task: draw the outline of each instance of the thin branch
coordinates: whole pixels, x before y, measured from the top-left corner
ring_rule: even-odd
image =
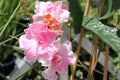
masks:
[[[105,60],[104,67],[104,71],[103,80],[107,80],[107,75],[108,67],[108,63],[109,51],[109,47],[106,43],[106,49]]]
[[[97,57],[97,50],[98,38],[96,34],[93,40],[96,41],[92,43],[94,44],[95,43],[93,50],[94,50],[93,53],[91,61],[90,72],[88,74],[88,80],[92,80],[92,79],[94,72],[95,69],[97,64],[100,53],[100,50]],[[101,0],[99,8],[99,13],[98,11],[99,16],[101,16],[103,11],[104,5],[105,0]]]
[[[84,34],[84,30],[85,29],[81,28],[81,32],[79,38],[78,47],[77,45],[76,55],[75,53],[76,60],[74,64],[73,65],[72,67],[71,65],[71,70],[73,70],[71,75],[70,80],[74,80],[74,78],[76,70],[77,64],[79,58],[80,48],[81,50],[81,45]],[[89,11],[90,0],[87,0],[85,9],[84,16],[87,16]]]
[[[99,11],[98,13],[100,18],[102,15],[103,10],[104,6],[105,0],[101,0],[100,2]]]
[[[92,80],[92,79],[96,65],[97,61],[96,63],[97,55],[96,56],[97,51],[98,39],[99,38],[95,35],[94,39],[94,43],[92,44],[94,44],[92,54],[93,52],[91,60],[90,70],[88,74],[88,80]]]

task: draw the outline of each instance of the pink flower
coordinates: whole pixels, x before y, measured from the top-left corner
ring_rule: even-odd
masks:
[[[34,22],[36,23],[40,22],[38,23],[42,23],[46,24],[49,30],[53,30],[56,31],[58,36],[60,36],[64,33],[63,32],[61,29],[60,22],[59,22],[53,17],[49,14],[47,14],[43,16],[39,16],[39,14],[37,14],[33,16]]]
[[[44,48],[43,49],[40,45],[38,49],[39,57],[38,55],[38,60],[41,64],[43,66],[48,66],[46,67],[51,66],[51,62],[53,58],[53,57],[58,50],[60,45],[60,40],[58,39],[56,40],[55,41],[53,44],[51,44],[48,46]]]
[[[73,53],[71,50],[71,43],[68,41],[67,41],[63,43],[60,47],[57,53],[53,56],[52,63],[51,67],[56,71],[59,73],[65,73],[67,71],[68,67],[69,64],[73,64],[75,60]]]
[[[56,76],[56,72],[61,73],[59,74],[64,74],[68,69],[68,65],[71,64],[72,64],[76,61],[75,60],[72,50],[71,52],[71,43],[68,41],[65,42],[60,46],[58,51],[54,54],[51,62],[51,66],[48,66],[48,69],[44,71],[43,71],[42,75],[47,79],[52,80],[54,76],[55,77]],[[50,76],[47,75],[50,73]],[[49,72],[52,71],[51,73]],[[53,79],[56,80],[58,79]]]
[[[25,49],[25,55],[27,60],[30,61],[34,62],[34,61],[38,60],[38,56],[41,56],[41,60],[43,58],[46,56],[47,56],[47,59],[46,58],[44,59],[48,60],[46,59],[50,60],[48,58],[52,57],[53,56],[49,56],[50,55],[54,55],[53,54],[52,50],[53,52],[52,44],[54,47],[54,42],[56,38],[57,34],[56,32],[52,30],[48,30],[48,29],[47,25],[39,23],[33,23],[31,24],[30,24],[29,28],[25,29],[25,35],[23,35],[19,38],[19,42],[20,46],[21,47]],[[48,52],[50,54],[48,55]]]
[[[49,14],[54,17],[56,18],[54,19],[57,19],[60,23],[67,22],[69,18],[70,12],[68,10],[68,6],[66,4],[62,4],[62,3],[63,2],[59,1],[53,3],[49,1],[47,2],[37,2],[35,6],[36,10],[35,8],[35,17],[32,19],[35,20],[37,19],[40,20],[36,17],[39,16],[37,17],[43,16],[47,14]]]
[[[35,22],[37,23],[33,23],[28,26],[30,27],[24,30],[27,38],[31,39],[32,38],[35,40],[40,41],[41,38],[40,37],[42,33],[47,31],[47,25],[45,24],[39,23]]]
[[[51,65],[51,63],[53,56],[56,52],[58,49],[57,44],[53,43],[55,44],[52,44],[44,48],[41,47],[41,45],[38,49],[39,57],[38,55],[38,60],[41,64],[43,66],[47,66],[47,67]]]
[[[41,23],[36,22],[31,24],[28,26],[30,27],[24,30],[27,38],[29,39],[33,39],[37,41],[38,41],[39,44],[43,44],[45,46],[49,44],[53,43],[56,38],[57,34],[56,32],[52,30],[48,30],[48,28],[46,24],[42,23]]]
[[[27,61],[34,62],[37,60],[37,45],[38,47],[37,41],[34,41],[36,40],[26,38],[26,35],[22,35],[19,39],[19,43],[20,47],[25,49],[25,56]]]
[[[57,80],[58,76],[57,76],[56,72],[60,74],[64,74],[68,69],[68,65],[72,64],[75,62],[75,58],[71,49],[71,43],[68,41],[67,41],[62,44],[61,44],[59,40],[63,33],[63,32],[61,29],[61,25],[63,22],[67,22],[69,18],[70,12],[68,11],[68,7],[66,4],[62,4],[61,0],[53,3],[50,1],[47,2],[37,2],[35,6],[35,15],[33,15],[33,23],[30,24],[28,28],[23,31],[26,33],[19,38],[19,43],[20,47],[25,49],[25,56],[27,61],[33,62],[37,61],[41,63],[41,65],[46,67],[49,68],[42,72],[43,77],[45,77],[45,79],[53,80]]]

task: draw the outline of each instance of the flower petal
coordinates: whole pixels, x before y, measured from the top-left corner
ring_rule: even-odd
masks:
[[[25,49],[25,52],[26,60],[31,62],[35,62],[37,58],[37,45],[38,47],[37,41],[34,41],[36,40],[26,38],[26,35],[22,35],[19,39],[19,43],[20,47]]]
[[[55,72],[55,71],[50,68],[46,69],[46,70],[42,72],[42,76],[46,79],[51,80],[57,80],[58,78],[58,77]]]

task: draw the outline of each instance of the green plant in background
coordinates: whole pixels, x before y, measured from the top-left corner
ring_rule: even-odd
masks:
[[[21,4],[19,0],[18,1],[16,0],[11,0],[13,1],[7,0],[1,0],[0,3],[0,63],[3,62],[1,63],[5,62],[5,61],[9,55],[14,53],[16,49],[18,52],[19,48],[17,47],[18,45],[18,40],[19,34],[20,36],[23,32],[23,30],[26,26],[27,27],[28,24],[23,22],[24,23],[20,22],[21,19],[25,19],[24,18],[29,16],[29,13],[28,15],[27,11],[24,10],[22,6],[24,5],[22,4]],[[32,9],[34,5],[35,1],[31,1],[27,0],[26,2],[29,4],[25,5],[26,7],[26,9],[31,10],[32,13],[33,9]]]
[[[108,44],[106,47],[106,54],[109,53],[109,47],[107,46],[109,45],[111,48],[110,49],[112,49],[116,52],[113,53],[118,54],[119,54],[120,50],[120,39],[119,30],[117,28],[106,25],[106,24],[110,24],[109,19],[114,15],[115,11],[119,9],[120,7],[120,6],[115,9],[113,5],[113,0],[100,0],[99,8],[98,12],[100,13],[98,13],[100,17],[98,18],[97,19],[95,14],[95,16],[91,13],[90,12],[89,16],[86,16],[86,14],[82,22],[82,26],[76,26],[80,28],[81,27],[85,29],[86,30],[93,32],[95,35],[95,39],[94,37],[93,44],[94,48],[92,49],[93,53],[91,56],[93,57],[91,57],[93,61],[92,60],[90,64],[90,68],[93,72],[94,70],[95,69],[91,67],[95,67],[96,63],[97,59],[98,61],[99,56],[96,51],[98,51],[95,49],[97,49],[96,47],[100,48],[100,46],[98,46],[98,36],[101,42],[102,41],[107,44]],[[72,13],[73,20],[79,20],[77,19],[81,17],[77,16],[79,17],[74,17],[78,15],[73,14],[76,12],[75,6],[72,5],[75,5],[70,3],[73,1],[69,0],[68,0],[70,4],[71,7],[74,7],[72,8],[70,8]],[[81,31],[81,35],[79,39],[79,44],[78,45],[80,44],[81,46],[81,42],[80,40],[82,40],[82,37],[81,37],[83,33],[83,31]],[[74,29],[74,32],[79,32],[80,29],[76,29],[75,27],[77,27],[73,25]],[[85,4],[89,6],[90,2],[90,0],[86,0],[82,0],[83,2],[85,1],[89,2]],[[91,80],[92,78],[93,73],[92,72],[88,72],[90,73],[90,78],[87,79]],[[106,58],[105,56],[106,61],[105,59],[105,65],[106,66],[107,66],[108,54]],[[118,23],[117,27],[119,25],[118,22],[119,24],[118,14],[117,16],[117,25]],[[106,7],[107,12],[106,10],[106,12],[103,12],[105,8],[103,6],[105,5]],[[107,71],[106,67],[105,66],[105,68],[104,71]],[[120,1],[116,0],[118,1],[114,2],[114,3],[118,2],[117,3]],[[106,80],[106,77],[105,75],[104,80]],[[77,14],[81,14],[79,11]],[[78,23],[79,24],[80,19],[76,24]],[[78,46],[78,50],[80,47],[80,46]],[[91,0],[92,1],[94,2],[95,0]],[[88,10],[90,11],[90,7]],[[87,10],[87,8],[84,9]],[[90,16],[91,16],[93,17],[88,17]],[[112,18],[115,19],[115,17]],[[73,24],[75,23],[74,21]],[[77,55],[77,50],[76,53]],[[78,5],[77,3],[76,5]],[[71,80],[73,80],[72,78]],[[97,1],[99,0],[96,0]],[[104,16],[101,16],[102,15]],[[93,18],[94,17],[96,18]],[[105,49],[105,46],[104,47]],[[106,72],[105,74],[106,75]]]
[[[2,42],[3,42],[10,38],[10,36],[12,36],[16,35],[17,31],[16,33],[17,27],[17,23],[14,23],[14,21],[18,22],[19,20],[16,16],[15,18],[16,13],[20,7],[19,1],[14,0],[14,4],[13,2],[10,2],[10,0],[1,0],[0,3],[0,62],[3,62],[4,63],[8,56],[13,53],[13,51],[12,47],[8,46],[9,45],[15,45],[15,44],[14,40],[6,43],[7,44],[2,44]]]
[[[10,55],[16,53],[14,52],[18,52],[23,53],[23,49],[19,48],[18,45],[19,47],[18,42],[18,38],[22,33],[23,35],[23,32],[24,28],[28,27],[28,22],[27,24],[25,20],[25,22],[23,21],[24,22],[20,21],[26,19],[26,16],[28,20],[29,19],[29,15],[27,11],[28,11],[32,14],[33,13],[34,5],[36,1],[37,0],[21,0],[23,2],[20,2],[20,0],[4,0],[0,0],[0,68],[2,67]],[[6,79],[8,78],[5,78],[4,74],[0,73],[0,77],[4,77],[2,78]]]

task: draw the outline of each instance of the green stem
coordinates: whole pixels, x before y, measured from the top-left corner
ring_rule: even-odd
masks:
[[[33,70],[37,72],[37,75],[38,73],[40,77],[43,78],[43,76],[39,73],[37,69],[33,67]],[[26,62],[29,66],[33,66],[27,62]],[[38,64],[40,63],[35,63]]]
[[[78,61],[81,66],[82,67],[87,71],[89,71],[85,65],[79,60]],[[78,64],[78,66],[79,66],[79,65]]]
[[[1,45],[15,38],[13,37],[10,38],[1,42],[0,41],[0,45]],[[16,37],[22,35],[24,33],[19,33],[21,34],[16,35]]]

